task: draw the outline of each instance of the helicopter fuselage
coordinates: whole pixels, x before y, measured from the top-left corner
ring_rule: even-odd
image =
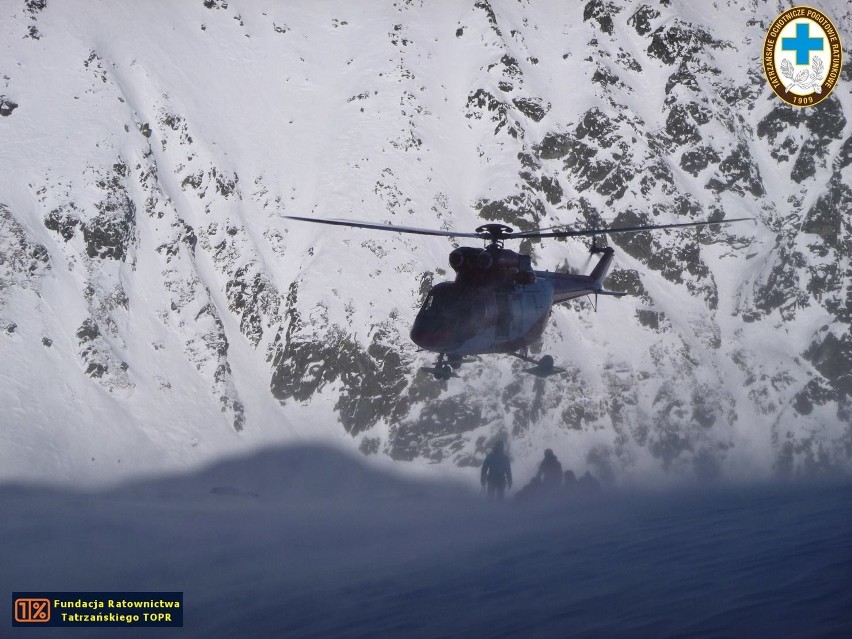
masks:
[[[590,294],[601,292],[603,279],[612,259],[612,250],[608,249],[591,275],[584,275],[532,270],[528,256],[493,245],[483,249],[463,247],[450,253],[450,263],[457,274],[455,281],[439,283],[430,290],[414,322],[411,332],[411,340],[423,349],[442,354],[451,358],[490,353],[511,353],[524,350],[540,338],[546,326],[553,304]]]

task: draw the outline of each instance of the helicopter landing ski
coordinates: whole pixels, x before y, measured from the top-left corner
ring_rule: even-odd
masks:
[[[538,359],[529,356],[523,353],[514,352],[509,354],[528,363],[534,364],[529,368],[523,369],[524,372],[540,377],[545,378],[555,375],[568,373],[566,369],[555,366],[553,357],[549,355],[545,355]]]
[[[461,246],[449,253],[449,262],[456,275],[455,280],[436,284],[429,290],[411,328],[410,337],[418,347],[439,354],[435,366],[422,369],[442,381],[459,376],[454,371],[469,357],[487,354],[506,354],[520,357],[535,366],[524,371],[542,377],[566,372],[554,364],[552,356],[546,355],[537,361],[519,354],[541,338],[554,305],[583,296],[595,296],[595,309],[598,295],[620,297],[626,293],[605,290],[603,284],[614,258],[614,248],[596,244],[596,237],[622,233],[713,226],[753,220],[753,217],[680,223],[602,228],[562,229],[557,227],[517,232],[510,227],[499,223],[484,224],[469,232],[389,225],[356,220],[285,216],[292,220],[386,232],[459,238],[476,238],[486,242],[485,248]],[[592,237],[591,254],[602,256],[589,275],[533,270],[530,256],[504,248],[505,240],[557,238]]]

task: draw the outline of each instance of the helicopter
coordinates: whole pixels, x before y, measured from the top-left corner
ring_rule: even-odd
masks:
[[[472,233],[381,224],[355,220],[284,216],[289,219],[307,222],[410,234],[481,239],[487,244],[482,248],[464,246],[456,248],[449,254],[449,263],[456,275],[454,281],[438,283],[430,289],[413,323],[410,333],[411,340],[422,349],[439,354],[435,366],[421,368],[441,381],[459,376],[453,372],[472,357],[485,354],[508,354],[533,365],[523,371],[543,378],[564,372],[549,354],[535,359],[528,355],[528,347],[539,340],[546,327],[553,305],[584,296],[595,295],[595,309],[598,296],[621,297],[627,293],[605,290],[603,284],[612,264],[615,249],[595,243],[598,236],[663,229],[719,225],[754,219],[741,218],[669,224],[564,230],[542,229],[518,232],[504,224],[490,223],[479,226]],[[560,238],[592,237],[591,254],[601,256],[589,275],[533,270],[530,256],[503,247],[506,240]]]

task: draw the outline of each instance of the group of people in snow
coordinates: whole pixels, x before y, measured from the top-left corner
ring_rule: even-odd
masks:
[[[521,501],[547,494],[553,495],[559,491],[566,492],[596,492],[599,488],[599,483],[588,470],[579,480],[571,470],[563,471],[562,466],[552,449],[547,448],[544,454],[544,459],[540,462],[538,472],[526,486],[516,493],[515,499]],[[502,500],[507,490],[512,488],[512,475],[510,461],[504,450],[503,441],[497,441],[492,450],[486,457],[482,465],[480,477],[482,487],[486,490],[489,498]]]

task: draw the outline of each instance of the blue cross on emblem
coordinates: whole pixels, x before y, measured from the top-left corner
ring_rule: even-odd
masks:
[[[782,50],[787,51],[796,51],[796,57],[795,61],[797,65],[808,65],[810,62],[810,51],[823,50],[823,37],[809,38],[809,23],[796,23],[796,36],[792,38],[782,38]]]

